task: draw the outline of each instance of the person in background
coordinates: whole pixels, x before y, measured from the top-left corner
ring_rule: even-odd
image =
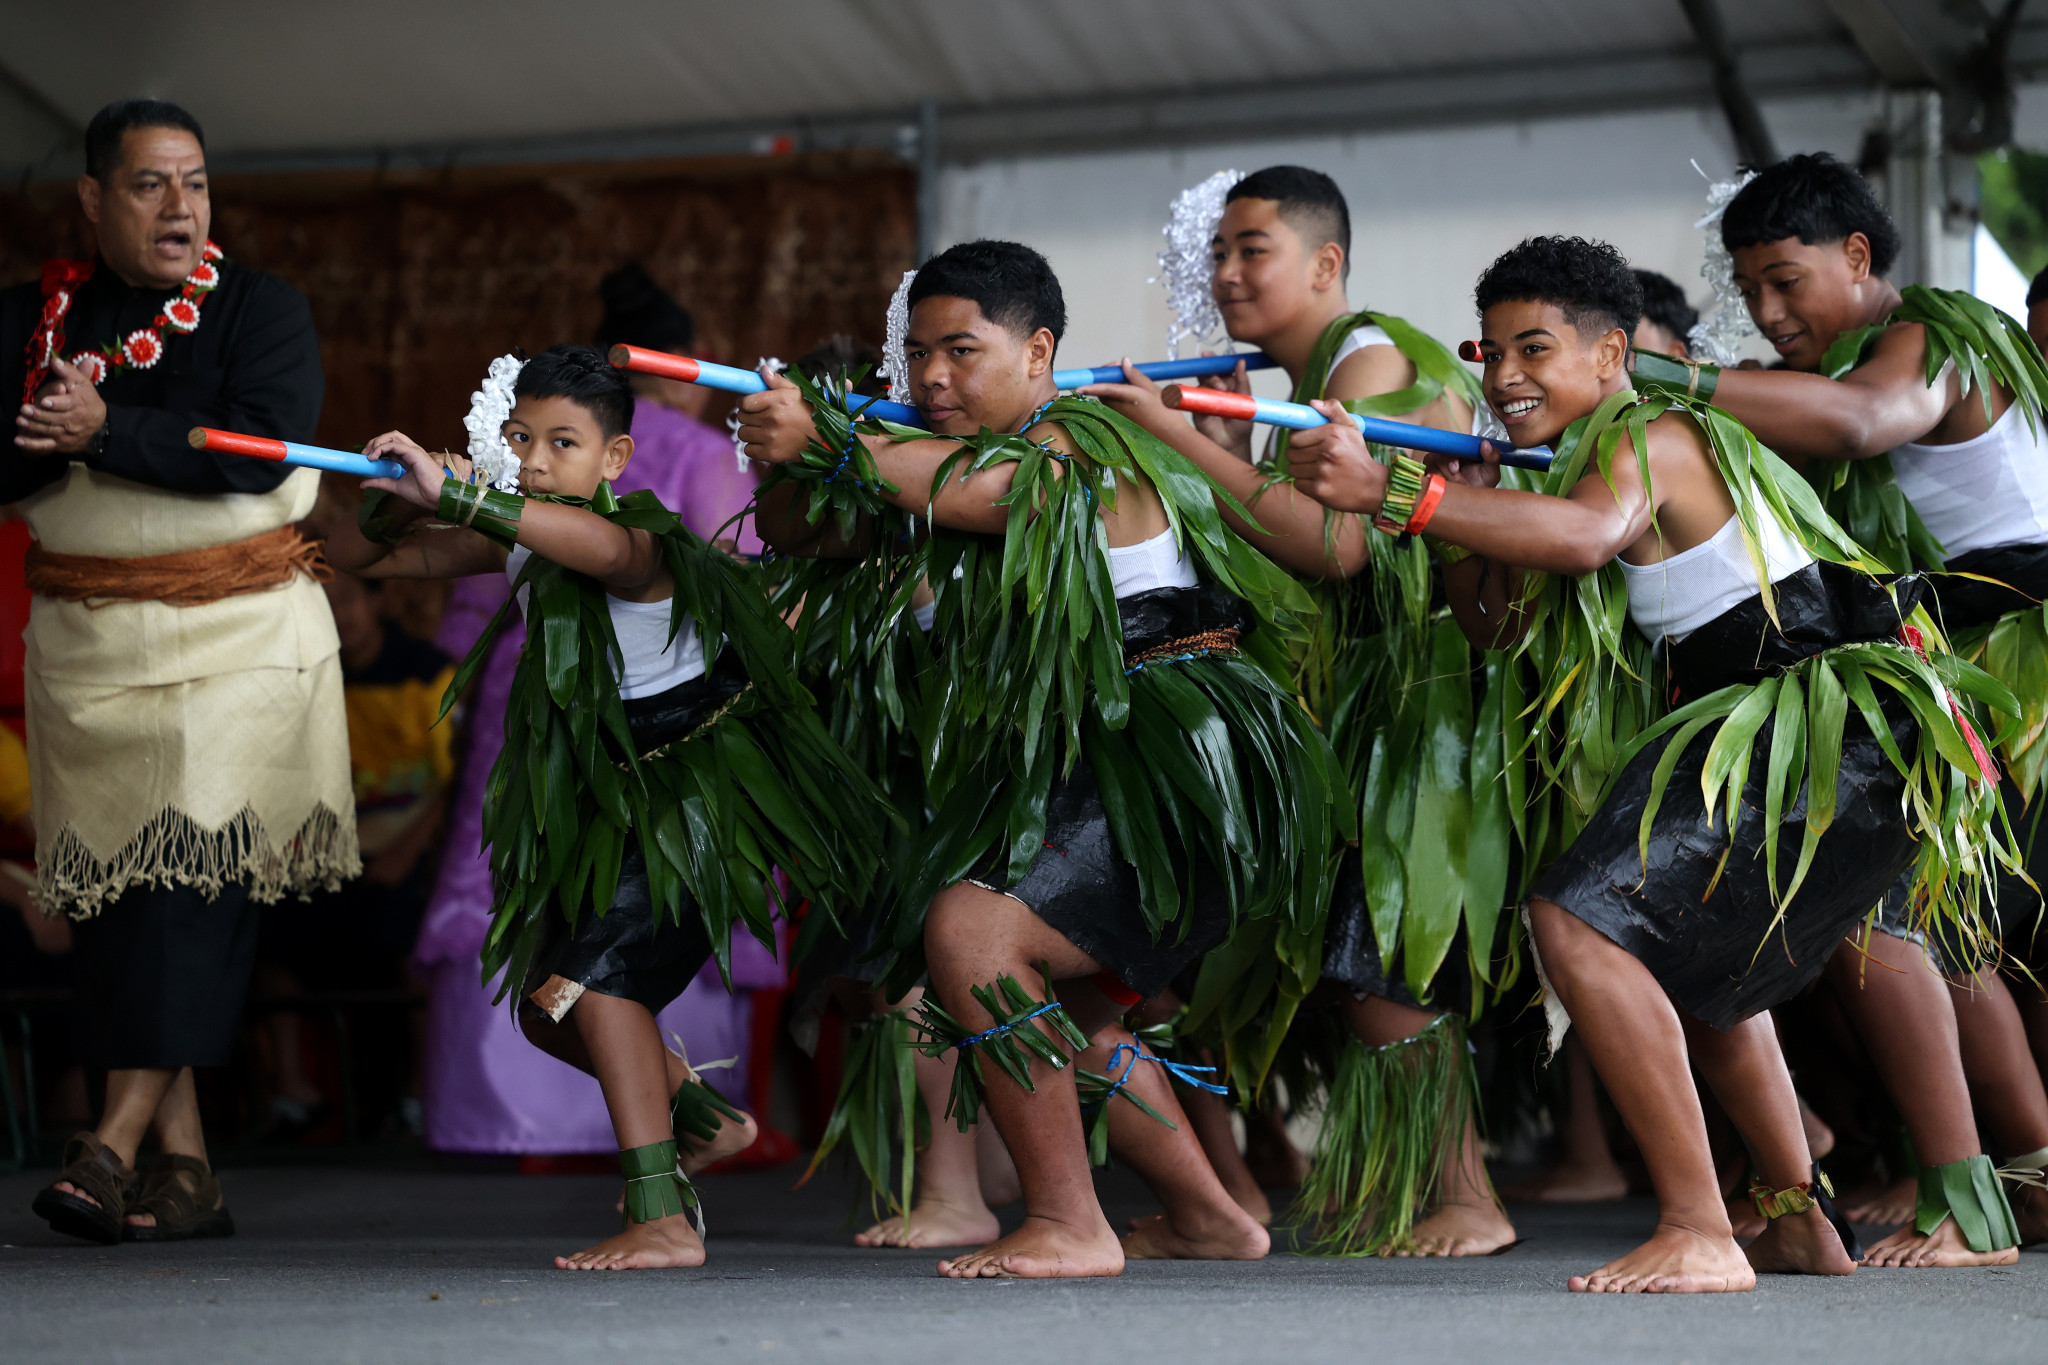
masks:
[[[383,582],[337,573],[325,586],[339,635],[358,834],[365,865],[361,876],[315,898],[320,913],[309,917],[297,906],[268,908],[262,921],[256,982],[260,995],[285,998],[313,989],[392,989],[402,986],[432,882],[449,781],[453,774],[452,727],[435,723],[455,669],[448,654],[386,619]],[[261,1036],[272,1054],[273,1084],[267,1138],[287,1142],[320,1125],[329,1106],[305,1067],[300,1014],[282,1009],[265,1019]],[[417,1128],[412,1035],[400,1027],[375,1054],[406,1058],[396,1075],[371,1080],[367,1088],[378,1099],[391,1100],[409,1128]]]
[[[1658,272],[1637,268],[1634,273],[1642,289],[1644,311],[1631,340],[1636,349],[1658,352],[1681,359],[1689,359],[1691,354],[1688,338],[1691,329],[1699,320],[1698,311],[1689,304],[1680,285]]]
[[[753,466],[736,458],[731,436],[700,419],[711,390],[676,380],[636,373],[629,375],[636,401],[631,433],[637,454],[616,488],[617,493],[652,488],[665,506],[678,513],[692,532],[730,552],[753,558],[763,549],[750,517],[733,521],[752,499],[758,477]],[[619,343],[678,354],[692,354],[696,331],[690,313],[657,285],[637,261],[610,272],[599,287],[604,311],[594,342],[601,351]]]

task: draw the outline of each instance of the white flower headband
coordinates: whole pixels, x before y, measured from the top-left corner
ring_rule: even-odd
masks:
[[[886,316],[883,362],[890,383],[889,396],[891,401],[908,404],[912,398],[907,359],[907,335],[909,312],[908,296],[917,271],[905,271],[890,302]]]
[[[504,439],[502,428],[514,404],[514,385],[525,363],[518,356],[509,354],[493,360],[479,390],[472,395],[471,407],[463,422],[468,433],[468,451],[474,477],[500,492],[517,493],[522,466],[519,458]]]
[[[1214,270],[1212,244],[1224,210],[1226,193],[1245,176],[1233,168],[1219,172],[1179,194],[1172,203],[1171,216],[1162,230],[1168,245],[1158,255],[1160,273],[1147,282],[1164,284],[1174,319],[1168,330],[1167,349],[1169,358],[1179,358],[1180,342],[1190,338],[1197,347],[1227,347],[1228,339],[1222,318],[1214,300],[1211,283]]]
[[[1714,311],[1691,328],[1686,339],[1694,354],[1722,366],[1731,366],[1739,360],[1741,343],[1747,338],[1759,335],[1736,285],[1732,257],[1723,240],[1719,225],[1730,202],[1757,174],[1752,170],[1730,180],[1710,183],[1707,195],[1707,212],[1694,226],[1705,230],[1705,260],[1700,274],[1711,284],[1716,300]],[[1694,161],[1694,168],[1706,179],[1706,174]]]

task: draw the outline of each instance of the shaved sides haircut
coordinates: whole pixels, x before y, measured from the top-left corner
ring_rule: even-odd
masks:
[[[1351,228],[1347,201],[1333,179],[1320,171],[1292,164],[1264,168],[1237,182],[1227,193],[1225,204],[1242,199],[1259,199],[1275,202],[1279,215],[1312,250],[1326,243],[1335,243],[1343,253],[1343,277],[1348,279],[1351,263]]]

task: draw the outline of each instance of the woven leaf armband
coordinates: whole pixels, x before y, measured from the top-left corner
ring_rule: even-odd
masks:
[[[947,1113],[965,1133],[978,1118],[984,1095],[981,1068],[985,1058],[1026,1091],[1036,1091],[1030,1075],[1033,1062],[1043,1062],[1057,1070],[1065,1069],[1089,1043],[1057,1000],[1041,1001],[1032,997],[1013,977],[1004,974],[991,986],[972,986],[971,995],[994,1020],[990,1028],[973,1033],[958,1022],[927,991],[911,1026],[923,1036],[913,1044],[924,1055],[936,1058],[953,1049],[963,1054],[955,1068]],[[1044,980],[1045,995],[1052,996],[1050,979]],[[1045,1027],[1025,1027],[1042,1018]],[[1061,1042],[1073,1051],[1062,1051]]]
[[[519,495],[501,492],[486,485],[474,484],[454,478],[445,479],[440,492],[437,515],[451,526],[472,529],[509,550],[515,545],[521,513],[526,499]]]
[[[1717,387],[1720,367],[1677,358],[1653,351],[1635,351],[1632,376],[1636,386],[1654,385],[1688,399],[1710,401]]]

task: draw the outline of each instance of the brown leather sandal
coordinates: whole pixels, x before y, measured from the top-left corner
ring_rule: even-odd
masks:
[[[60,1233],[108,1245],[123,1241],[123,1220],[137,1179],[136,1173],[90,1131],[82,1131],[69,1140],[63,1153],[65,1164],[56,1181],[69,1184],[83,1194],[58,1190],[55,1182],[37,1194],[32,1205],[33,1212]]]
[[[205,1162],[187,1155],[161,1155],[145,1174],[141,1194],[128,1206],[128,1214],[152,1214],[154,1226],[140,1226],[125,1222],[122,1229],[127,1240],[138,1242],[169,1242],[200,1238],[233,1236],[235,1229],[232,1217],[223,1204],[221,1184]],[[190,1186],[181,1178],[184,1174],[194,1178]]]

